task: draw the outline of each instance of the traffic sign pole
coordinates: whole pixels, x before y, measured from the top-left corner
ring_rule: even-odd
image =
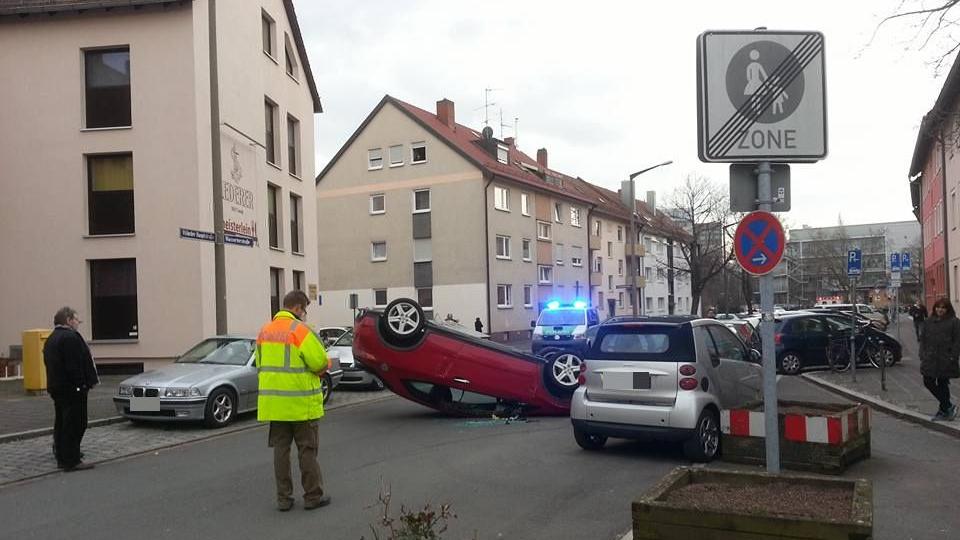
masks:
[[[777,474],[781,472],[780,461],[777,382],[774,334],[774,296],[773,277],[770,272],[758,278],[761,300],[761,327],[765,432],[765,450],[767,473]],[[759,210],[770,211],[772,206],[771,179],[772,168],[770,162],[759,162],[757,170]]]

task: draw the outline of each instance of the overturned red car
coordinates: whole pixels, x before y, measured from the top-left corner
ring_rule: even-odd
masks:
[[[447,325],[427,320],[423,311],[416,301],[403,298],[392,301],[384,310],[362,310],[355,321],[353,351],[355,360],[380,377],[387,387],[395,393],[410,400],[446,413],[461,415],[569,415],[571,396],[577,387],[581,361],[576,355],[560,351],[544,351],[541,356],[534,356],[475,336]]]

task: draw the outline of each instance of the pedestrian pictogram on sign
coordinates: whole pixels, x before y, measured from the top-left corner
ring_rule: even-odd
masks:
[[[782,226],[776,216],[768,212],[762,211],[756,211],[745,216],[738,226],[734,236],[734,246],[736,258],[743,269],[752,275],[763,275],[772,271],[782,259],[785,245],[785,236]]]

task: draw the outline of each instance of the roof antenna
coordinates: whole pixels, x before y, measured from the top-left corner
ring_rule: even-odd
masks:
[[[515,117],[513,124],[505,124],[503,120],[503,111],[501,106],[500,111],[500,132],[501,136],[500,139],[503,140],[503,127],[512,128],[513,131],[514,145],[518,147],[518,117]]]
[[[484,109],[484,126],[489,126],[489,108],[498,104],[489,100],[491,92],[501,90],[503,89],[498,88],[484,88],[484,104],[482,108]],[[479,107],[473,110],[478,110],[481,108]]]

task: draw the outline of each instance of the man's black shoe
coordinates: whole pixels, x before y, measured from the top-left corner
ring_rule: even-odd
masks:
[[[85,470],[93,469],[95,465],[81,462],[75,465],[62,468],[66,472],[71,472]]]

